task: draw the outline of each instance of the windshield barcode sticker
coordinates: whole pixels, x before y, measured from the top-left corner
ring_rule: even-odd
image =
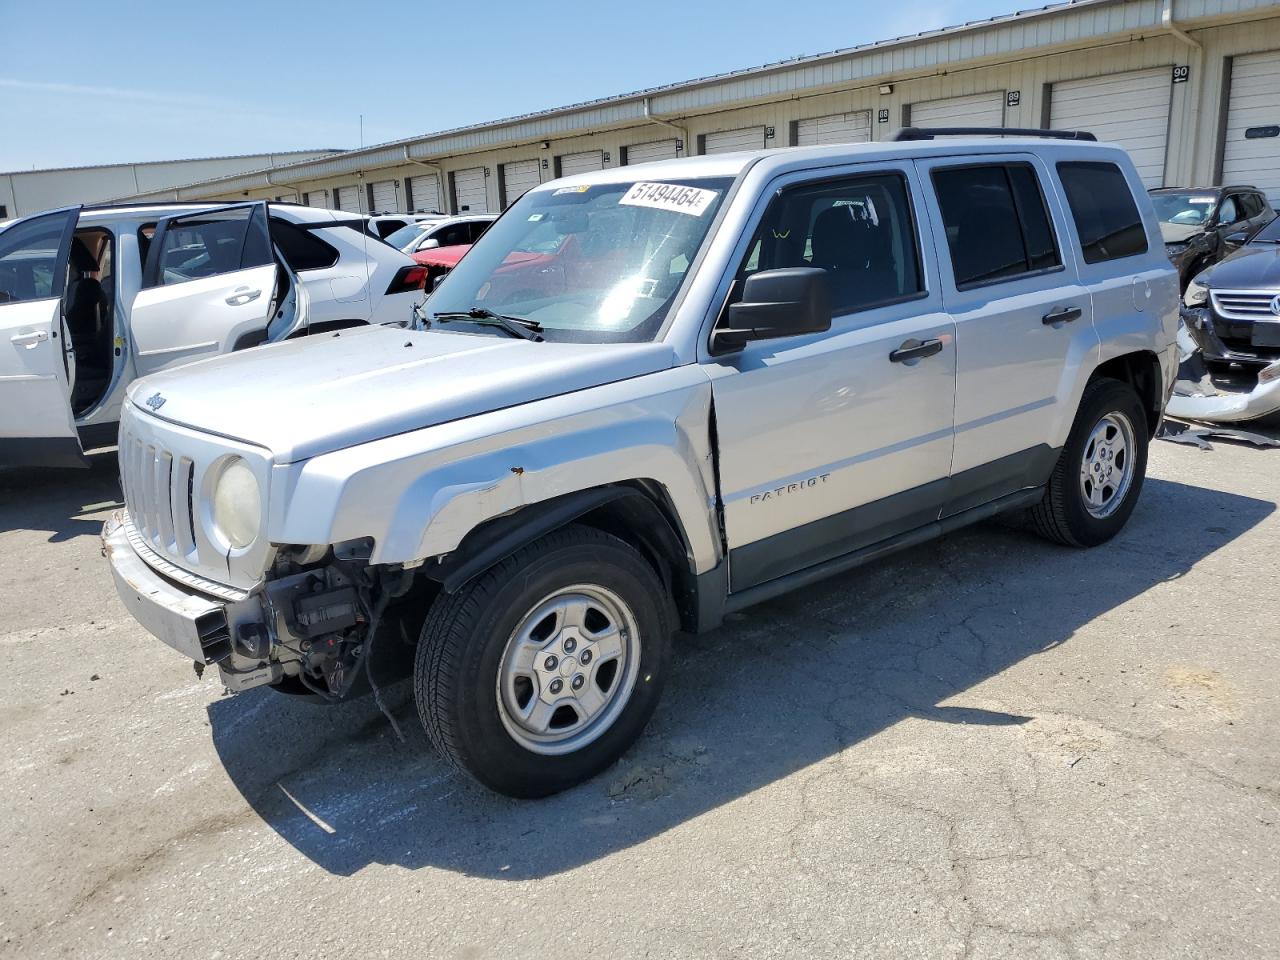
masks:
[[[635,184],[620,200],[620,204],[667,210],[694,216],[702,216],[718,195],[719,191],[702,189],[678,184],[645,182]]]

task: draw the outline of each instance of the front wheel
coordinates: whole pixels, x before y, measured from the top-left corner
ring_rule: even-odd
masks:
[[[446,758],[489,788],[514,797],[542,797],[582,782],[612,763],[639,735],[656,706],[668,665],[672,627],[665,592],[654,570],[633,548],[615,537],[590,528],[572,525],[520,550],[450,596],[440,596],[426,617],[415,662],[415,689],[419,713],[430,739]]]
[[[1134,509],[1145,477],[1149,439],[1145,411],[1136,393],[1128,383],[1102,377],[1086,385],[1077,416],[1041,502],[1031,509],[1031,517],[1039,534],[1069,546],[1092,547],[1108,541],[1122,529]]]

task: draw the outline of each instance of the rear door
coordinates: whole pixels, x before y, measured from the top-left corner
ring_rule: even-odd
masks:
[[[69,247],[79,215],[79,206],[51,212],[14,224],[0,232],[0,465],[76,466],[84,463],[70,403],[70,390],[74,377],[74,359],[62,320],[62,299],[66,284]]]
[[[278,293],[288,290],[274,256],[268,229],[266,203],[258,202],[210,209],[160,220],[148,251],[142,288],[131,307],[131,330],[138,376],[260,343],[269,338],[269,323],[276,318]]]
[[[1045,482],[1075,411],[1079,365],[1096,359],[1098,342],[1092,322],[1092,302],[1053,223],[1063,221],[1058,198],[1046,186],[1050,172],[1030,153],[993,157],[938,158],[918,164],[932,187],[928,200],[940,257],[945,306],[956,322],[955,442],[951,484],[945,516]]]

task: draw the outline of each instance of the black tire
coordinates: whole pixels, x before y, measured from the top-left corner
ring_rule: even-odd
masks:
[[[1129,384],[1109,378],[1096,378],[1086,386],[1072,429],[1048,483],[1043,500],[1029,511],[1035,529],[1042,536],[1068,546],[1087,547],[1097,546],[1113,538],[1126,524],[1140,495],[1146,471],[1149,439],[1147,416],[1139,397]],[[1134,474],[1122,500],[1112,513],[1104,517],[1093,516],[1087,507],[1079,476],[1087,445],[1094,428],[1110,413],[1122,414],[1132,423],[1134,438],[1133,462]]]
[[[656,707],[667,672],[673,628],[668,597],[655,571],[636,550],[617,538],[592,528],[574,525],[549,534],[486,571],[456,593],[437,597],[424,622],[413,671],[418,712],[431,741],[444,757],[485,786],[514,798],[545,797],[583,782],[613,763],[639,736]],[[579,584],[596,585],[609,591],[627,605],[640,634],[638,670],[628,698],[613,721],[593,740],[573,752],[555,755],[533,752],[509,733],[499,710],[498,680],[505,649],[517,626],[545,598],[561,589]]]

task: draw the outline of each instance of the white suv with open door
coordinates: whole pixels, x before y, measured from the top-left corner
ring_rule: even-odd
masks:
[[[411,324],[414,305],[421,300],[425,271],[404,254],[365,235],[361,220],[338,212],[288,204],[254,202],[229,205],[205,204],[126,205],[61,209],[18,220],[0,230],[0,466],[83,464],[82,447],[113,442],[126,387],[136,377],[267,342],[365,324]]]

